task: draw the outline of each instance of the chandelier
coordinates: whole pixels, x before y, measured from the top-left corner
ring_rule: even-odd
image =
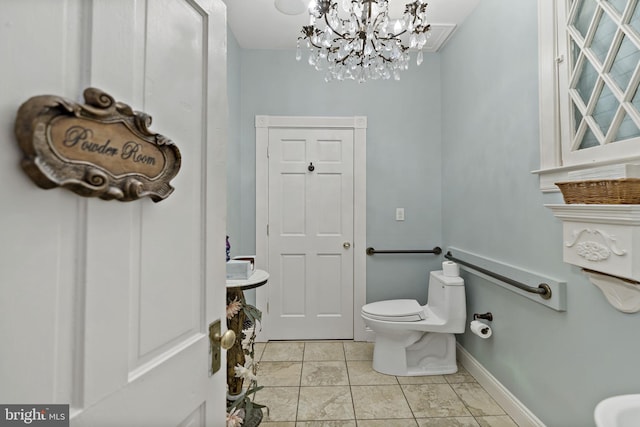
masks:
[[[400,71],[408,69],[410,58],[408,51],[413,48],[418,50],[416,61],[418,66],[423,62],[423,54],[422,49],[426,43],[430,26],[426,20],[426,3],[422,0],[417,0],[406,5],[402,18],[392,22],[388,14],[388,0],[341,0],[340,7],[337,0],[315,0],[309,5],[310,25],[302,27],[302,36],[298,37],[296,59],[301,60],[301,43],[305,43],[309,51],[308,63],[318,70],[325,71],[325,81],[350,79],[363,82],[369,79],[400,79]]]

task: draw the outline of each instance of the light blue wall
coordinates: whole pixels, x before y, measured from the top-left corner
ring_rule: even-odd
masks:
[[[593,408],[601,399],[616,394],[640,392],[640,371],[638,367],[640,314],[622,314],[611,307],[578,269],[562,263],[561,224],[543,204],[561,202],[559,194],[541,194],[537,176],[529,172],[539,167],[536,0],[483,0],[440,55],[428,55],[420,68],[413,65],[400,82],[328,83],[304,61],[296,63],[293,51],[245,51],[230,41],[230,98],[238,94],[240,103],[230,110],[231,124],[238,129],[229,149],[230,191],[240,191],[240,195],[229,195],[229,222],[236,253],[252,253],[255,249],[255,115],[365,115],[369,118],[367,165],[367,244],[380,248],[418,248],[450,245],[568,282],[568,311],[559,313],[466,273],[469,318],[475,312],[492,311],[494,336],[485,341],[467,333],[458,337],[464,347],[549,427],[593,426]],[[438,267],[443,258],[429,256],[401,257],[381,255],[367,259],[367,300],[407,297],[423,299],[427,271]],[[395,207],[406,207],[407,222],[399,223],[394,220]]]
[[[368,117],[367,140],[367,242],[358,242],[360,251],[368,245],[381,249],[431,248],[441,244],[441,168],[440,55],[429,55],[419,68],[414,63],[399,81],[373,81],[362,84],[354,82],[324,83],[323,74],[316,71],[304,61],[296,62],[294,51],[265,51],[240,49],[240,65],[228,72],[241,74],[239,156],[230,157],[229,169],[242,172],[236,176],[240,184],[240,200],[229,196],[230,216],[240,218],[241,227],[233,229],[232,243],[241,253],[255,253],[255,115],[346,116],[362,115]],[[428,272],[438,266],[440,259],[432,255],[378,256],[367,258],[367,300],[410,297],[426,302],[426,287]],[[406,221],[395,222],[395,207],[405,207]]]
[[[612,308],[579,270],[562,262],[561,224],[543,204],[562,202],[558,194],[542,195],[538,188],[538,178],[529,171],[539,168],[537,45],[537,0],[483,0],[442,52],[443,117],[443,236],[446,244],[566,281],[568,285],[568,311],[559,313],[466,273],[468,313],[491,311],[494,315],[492,339],[484,340],[467,333],[458,339],[470,353],[549,427],[593,426],[593,407],[602,399],[611,395],[640,392],[640,370],[638,366],[640,314],[623,314]]]
[[[241,102],[240,93],[241,84],[240,77],[240,48],[232,32],[227,30],[227,84],[229,112],[229,122],[227,152],[227,203],[227,233],[230,237],[232,245],[232,255],[237,256],[243,253],[238,251],[236,239],[240,234],[242,226],[238,213],[240,204],[241,188],[241,173],[240,169],[241,161],[240,114],[240,106]]]

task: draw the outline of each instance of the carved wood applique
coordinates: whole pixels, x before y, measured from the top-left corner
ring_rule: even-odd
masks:
[[[149,197],[156,203],[168,197],[175,190],[169,183],[178,173],[181,163],[181,155],[175,144],[168,138],[150,131],[151,117],[143,112],[133,111],[130,106],[114,100],[110,95],[96,88],[87,88],[84,92],[85,105],[80,104],[58,96],[44,95],[32,97],[19,107],[14,129],[24,156],[20,164],[29,177],[40,187],[46,189],[61,186],[85,197],[99,197],[106,200],[132,201],[144,197]]]

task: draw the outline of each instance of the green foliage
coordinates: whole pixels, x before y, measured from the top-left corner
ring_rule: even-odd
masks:
[[[262,312],[254,306],[248,304],[244,304],[243,309],[244,312],[246,317],[249,321],[255,325],[257,321],[258,322],[261,322]]]

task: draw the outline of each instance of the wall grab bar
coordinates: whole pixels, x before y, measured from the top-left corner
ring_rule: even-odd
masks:
[[[504,276],[490,271],[472,264],[458,259],[453,256],[450,251],[443,256],[447,259],[473,269],[479,272],[499,280],[510,285],[530,293],[534,293],[539,295],[544,299],[550,299],[552,295],[551,287],[547,283],[542,283],[535,287],[527,285]]]
[[[442,253],[442,249],[436,246],[431,250],[377,250],[371,246],[366,249],[366,254],[370,256],[377,254],[423,254],[421,253],[428,254],[434,254],[438,255]]]

